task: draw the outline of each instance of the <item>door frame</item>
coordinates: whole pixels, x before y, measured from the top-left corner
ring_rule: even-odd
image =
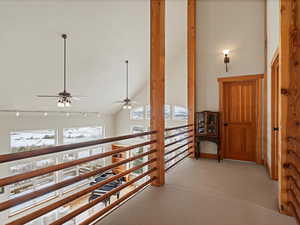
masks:
[[[278,50],[275,54],[271,63],[271,178],[274,180],[278,180],[278,168],[279,152],[280,134],[281,133],[277,132],[277,148],[275,148],[275,132],[274,130],[275,118],[277,118],[277,127],[279,128],[280,121],[279,114],[279,106],[280,90],[279,86],[280,74],[279,75],[280,67],[278,73],[275,72],[277,65],[279,68],[279,54]],[[277,93],[277,103],[275,97],[275,96]]]
[[[248,75],[240,76],[224,77],[218,78],[219,86],[219,100],[220,122],[220,129],[221,149],[220,151],[221,159],[224,159],[224,143],[225,137],[224,132],[225,132],[223,124],[224,124],[224,119],[223,115],[224,111],[224,98],[223,94],[224,88],[224,84],[228,82],[245,81],[255,81],[256,83],[257,90],[256,90],[258,106],[257,107],[257,121],[256,125],[257,131],[257,138],[256,159],[256,163],[259,164],[263,164],[262,153],[262,80],[265,76],[262,74],[258,74],[254,75]]]

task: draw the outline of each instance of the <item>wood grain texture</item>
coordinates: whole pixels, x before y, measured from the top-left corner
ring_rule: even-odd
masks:
[[[150,76],[150,95],[151,119],[150,124],[151,130],[154,129],[157,131],[156,138],[157,142],[155,147],[157,150],[157,163],[156,168],[158,169],[156,175],[157,179],[155,179],[153,185],[159,186],[164,185],[165,181],[164,156],[165,146],[164,142],[165,124],[164,112],[165,98],[165,0],[151,0],[151,10],[150,14],[151,24],[151,60],[150,65],[151,69]]]
[[[96,140],[84,142],[72,144],[62,145],[52,147],[42,148],[30,151],[24,152],[15,153],[7,154],[0,155],[0,163],[2,163],[14,161],[22,159],[31,158],[48,154],[58,153],[59,152],[71,150],[75,150],[81,148],[109,143],[118,141],[123,140],[130,139],[134,138],[148,135],[152,135],[155,140],[155,135],[156,131],[149,131],[149,132],[127,135],[115,137],[107,138]]]
[[[47,194],[75,183],[84,180],[102,173],[108,170],[112,169],[116,167],[124,164],[151,154],[156,153],[156,150],[151,150],[133,157],[128,158],[119,162],[117,162],[101,168],[75,177],[49,186],[29,193],[0,203],[0,211],[2,211],[12,207],[28,201],[41,196]],[[155,159],[153,162],[157,159],[155,157]]]
[[[264,164],[262,157],[263,154],[262,149],[263,138],[262,127],[262,105],[262,82],[263,76],[262,79],[257,79],[256,84],[257,82],[257,124],[256,122],[257,128],[257,146],[256,159],[256,163],[260,164]]]
[[[35,177],[47,174],[70,167],[88,162],[110,156],[114,154],[121,153],[140,147],[141,147],[155,143],[155,140],[151,141],[145,142],[135,145],[134,145],[127,147],[123,147],[118,149],[103,153],[98,154],[80,159],[51,166],[45,168],[37,169],[33,171],[12,176],[3,178],[0,179],[0,186],[3,186],[11,184]]]
[[[250,75],[246,76],[219,78],[220,107],[221,149],[221,158],[227,158],[250,161],[255,161],[260,164],[262,163],[262,153],[261,149],[262,143],[262,109],[261,88],[263,75]],[[228,126],[224,126],[224,122],[228,124]]]
[[[292,215],[291,208],[288,204],[293,201],[289,197],[288,192],[287,170],[284,165],[289,162],[289,158],[287,151],[289,148],[294,149],[294,145],[288,142],[287,137],[290,135],[296,138],[299,134],[299,130],[297,131],[297,126],[295,126],[295,122],[299,119],[299,102],[297,102],[297,94],[300,87],[299,82],[299,68],[298,63],[300,59],[299,52],[299,15],[300,11],[299,6],[300,5],[299,0],[280,0],[280,37],[279,60],[280,73],[279,78],[279,85],[281,89],[287,90],[287,94],[281,94],[279,98],[279,111],[280,125],[279,136],[281,137],[279,140],[279,207],[282,213]]]
[[[200,153],[200,158],[214,159],[218,159],[218,158],[217,154],[207,153]]]
[[[55,221],[49,225],[61,225],[80,214],[88,210],[92,207],[101,202],[105,199],[118,192],[119,192],[130,185],[131,185],[140,180],[146,176],[156,171],[156,168],[152,168],[146,172],[123,184],[120,186],[113,189],[107,193],[86,204],[80,207]],[[133,194],[131,191],[130,195],[129,194],[126,196],[131,196]]]
[[[143,167],[143,166],[148,165],[154,162],[155,160],[156,159],[152,159],[140,165],[134,167],[130,169],[119,174],[109,178],[85,189],[68,196],[58,201],[39,209],[18,219],[7,224],[8,225],[21,225],[33,220],[43,215],[48,213],[48,212],[58,208],[79,198],[103,186],[104,185],[109,183],[115,180],[127,175],[136,170]],[[151,168],[154,169],[156,168]]]
[[[190,124],[194,124],[195,122],[196,100],[196,37],[196,7],[197,1],[195,0],[188,0],[187,3],[188,4],[187,9],[187,14],[188,18],[187,23],[187,50],[188,82],[187,86],[188,96],[187,103],[188,101],[188,123]],[[195,138],[193,138],[193,142],[189,146],[191,147],[190,152],[192,152],[191,157],[194,157],[195,147],[194,149],[195,143]]]
[[[268,62],[268,32],[267,34],[268,28],[268,20],[267,22],[268,15],[267,4],[267,0],[265,0],[264,3],[264,39],[265,43],[264,48],[264,58],[265,62],[264,69],[264,88],[263,86],[264,92],[264,97],[263,118],[263,146],[264,164],[268,172],[267,162],[268,164],[268,157],[267,153],[268,149]]]
[[[275,180],[278,180],[278,156],[279,154],[278,141],[280,137],[279,135],[279,131],[273,129],[275,128],[279,128],[279,98],[280,94],[279,81],[279,55],[277,52],[277,56],[274,61],[272,65],[271,72],[271,178]]]

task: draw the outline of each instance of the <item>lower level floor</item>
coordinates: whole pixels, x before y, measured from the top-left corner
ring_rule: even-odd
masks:
[[[166,177],[166,185],[162,187],[149,187],[96,224],[99,225],[199,225],[296,225],[295,219],[279,213],[277,202],[277,183],[269,178],[264,167],[259,165],[234,161],[229,161],[225,160],[220,163],[214,160],[203,159],[199,160],[187,159],[169,172]]]

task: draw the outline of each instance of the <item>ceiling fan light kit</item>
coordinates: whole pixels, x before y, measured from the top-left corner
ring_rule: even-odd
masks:
[[[57,105],[58,107],[62,108],[67,107],[71,107],[72,102],[72,98],[74,100],[81,100],[79,99],[85,96],[72,96],[66,89],[66,42],[67,36],[66,34],[62,34],[62,37],[64,41],[64,90],[57,95],[38,95],[38,97],[54,98],[58,98]]]
[[[129,104],[125,104],[121,107],[124,109],[132,109],[132,105]]]

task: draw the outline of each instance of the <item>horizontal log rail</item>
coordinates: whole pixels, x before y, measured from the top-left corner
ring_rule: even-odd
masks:
[[[107,193],[84,205],[78,208],[70,213],[66,215],[54,222],[49,225],[59,225],[63,224],[76,216],[89,209],[114,194],[133,184],[148,175],[149,175],[157,170],[157,168],[153,168],[148,171],[127,182]]]
[[[177,136],[178,136],[188,133],[193,132],[193,129],[189,129],[191,130],[188,130],[174,134],[169,136],[165,137],[165,140],[176,137]]]
[[[195,125],[193,124],[189,124],[187,125],[179,126],[170,128],[166,128],[165,131],[177,130],[178,129],[187,128]]]
[[[174,142],[169,143],[165,145],[165,149],[166,148],[173,145],[181,142],[190,138],[193,138],[195,136],[191,135],[190,136],[182,138],[182,139],[174,141]]]
[[[157,149],[151,149],[146,152],[133,156],[111,164],[59,182],[48,186],[17,197],[0,202],[0,212],[24,203],[31,200],[42,196],[68,186],[101,174],[112,169],[141,158],[153,154],[148,161],[138,165],[92,185],[85,187],[74,193],[60,198],[56,201],[41,207],[30,213],[15,219],[14,221],[7,223],[7,225],[22,225],[34,220],[52,211],[71,203],[79,198],[84,197],[103,186],[115,181],[128,175],[135,171],[150,165],[149,170],[126,182],[93,200],[79,207],[53,222],[49,225],[61,225],[69,221],[73,218],[84,212],[113,195],[119,192],[147,176],[150,176],[149,180],[140,185],[104,208],[86,219],[79,225],[86,225],[96,221],[107,212],[115,207],[157,179],[156,174],[158,170],[155,165],[158,159],[156,155]],[[144,142],[98,154],[54,165],[28,172],[11,176],[0,178],[0,187],[13,184],[19,182],[29,179],[49,174],[58,171],[107,157],[141,147],[149,145],[154,148],[157,140],[151,140]],[[41,156],[49,154],[53,154],[82,148],[91,146],[95,146],[112,142],[139,137],[143,136],[157,134],[156,130],[142,133],[102,139],[74,144],[63,145],[37,149],[32,151],[8,154],[0,155],[0,163],[4,163]],[[182,157],[166,169],[165,172],[177,164],[184,159],[193,153],[188,151],[192,148],[193,142],[191,139],[194,137],[193,131],[193,124],[189,124],[182,126],[174,127],[165,129],[165,131],[177,131],[176,133],[164,138],[167,140],[181,135],[185,135],[180,139],[165,145],[165,148],[187,140],[173,149],[165,152],[165,156],[176,152],[176,155],[165,161],[166,164],[182,155]],[[186,150],[180,151],[180,150],[186,146]]]
[[[72,144],[62,145],[44,148],[42,148],[30,151],[24,152],[15,153],[7,154],[0,155],[0,163],[2,163],[14,161],[29,158],[31,158],[43,155],[61,152],[66,151],[73,150],[86,147],[98,145],[109,143],[122,140],[130,139],[134,138],[149,135],[158,133],[155,131],[148,131],[150,132],[146,132],[134,134],[115,137],[107,138],[96,140],[78,143]]]
[[[127,147],[125,147],[107,152],[98,154],[80,159],[51,166],[24,173],[16,175],[3,178],[0,179],[0,187],[3,186],[11,184],[24,180],[43,175],[60,170],[74,166],[78,165],[95,160],[99,159],[119,153],[131,150],[140,147],[156,143],[156,139],[151,141],[145,142]]]
[[[292,201],[288,201],[288,203],[287,203],[290,210],[296,219],[298,224],[300,224],[300,217],[298,215],[297,211],[293,202]]]
[[[119,199],[115,201],[111,204],[105,208],[94,214],[94,215],[90,217],[86,220],[80,223],[79,225],[88,225],[95,221],[105,214],[105,213],[109,211],[120,204],[121,203],[136,193],[141,190],[145,187],[153,182],[156,178],[157,177],[152,177],[151,179],[145,182],[133,190],[123,196]]]
[[[289,162],[290,163],[286,163],[284,166],[285,169],[288,169],[295,172],[300,179],[300,174],[299,170],[293,163]]]
[[[286,152],[291,156],[294,157],[300,162],[300,157],[298,153],[295,151],[290,149]]]
[[[173,160],[179,156],[186,152],[193,147],[191,146],[186,149],[177,154],[169,159],[164,162],[167,163]]]
[[[300,146],[300,139],[299,141],[296,137],[292,137],[291,136],[287,137],[288,142],[292,143],[298,146]]]
[[[184,159],[188,157],[193,153],[191,152],[190,152],[182,158],[178,160],[173,164],[169,166],[164,170],[167,171],[169,170],[175,166],[180,162],[184,160]]]
[[[154,158],[144,163],[118,174],[105,180],[95,184],[90,187],[75,193],[67,197],[56,202],[39,209],[33,213],[27,215],[12,222],[7,224],[8,225],[20,225],[26,223],[43,215],[47,213],[48,212],[60,207],[77,199],[101,187],[109,183],[127,175],[134,171],[139,169],[154,162],[158,159]],[[156,169],[155,166],[154,169]]]
[[[165,156],[170,154],[180,149],[185,146],[193,143],[194,142],[190,141],[186,143],[180,146],[179,146],[174,149],[167,152],[165,152]]]
[[[290,198],[297,210],[298,209],[300,208],[300,203],[296,196],[295,192],[291,189],[288,189],[287,192],[289,196],[289,200]]]
[[[291,176],[287,176],[288,182],[290,183],[288,183],[290,188],[287,188],[293,190],[296,196],[300,197],[300,188],[296,180]]]
[[[151,150],[149,151],[139,155],[132,157],[128,158],[119,162],[113,163],[108,166],[103,167],[99,169],[83,174],[75,177],[47,187],[38,190],[19,197],[5,201],[0,203],[0,211],[2,211],[14,206],[15,206],[41,196],[57,190],[70,185],[78,182],[88,178],[102,173],[106,171],[134,160],[138,159],[156,152],[156,150]]]

